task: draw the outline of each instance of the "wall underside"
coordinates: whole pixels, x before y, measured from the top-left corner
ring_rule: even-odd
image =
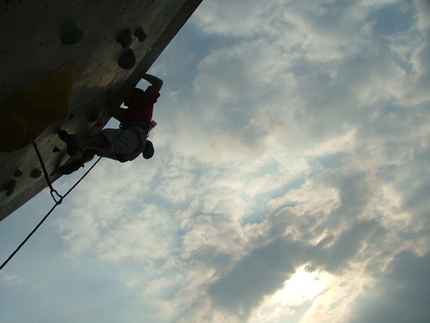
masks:
[[[0,57],[1,61],[0,78],[0,106],[4,104],[15,89],[22,85],[71,61],[77,61],[79,64],[70,105],[71,118],[67,121],[53,125],[36,140],[49,174],[68,159],[64,145],[58,138],[56,134],[60,128],[82,136],[98,132],[108,122],[109,118],[106,113],[109,106],[122,104],[125,93],[137,84],[142,74],[146,72],[198,6],[202,0],[173,0],[155,1],[129,0],[125,1],[103,0],[81,1],[4,1],[0,8],[0,29],[2,33],[0,40]],[[47,186],[43,173],[39,176],[41,168],[33,147],[29,146],[11,153],[0,153],[0,221],[24,204]],[[135,53],[136,63],[134,67],[126,70],[118,66],[118,59],[125,49],[116,41],[121,32],[128,28],[135,32],[141,26],[147,36],[142,42],[135,35],[129,48]],[[75,28],[85,33],[81,42],[71,45],[64,45],[61,40]],[[100,111],[100,117],[94,122],[89,122],[88,117],[96,106]],[[16,183],[13,191],[9,196],[6,187],[12,182]],[[51,175],[52,182],[59,178]]]

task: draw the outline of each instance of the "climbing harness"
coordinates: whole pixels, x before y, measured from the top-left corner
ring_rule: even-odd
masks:
[[[122,128],[117,136],[112,142],[104,151],[95,162],[83,175],[64,195],[60,195],[53,187],[51,182],[47,171],[42,158],[35,142],[33,142],[33,147],[34,147],[40,163],[42,167],[47,183],[50,188],[50,192],[55,204],[36,226],[27,236],[21,243],[3,263],[0,267],[0,272],[6,265],[24,245],[30,238],[39,228],[45,221],[58,205],[60,205],[65,198],[69,195],[90,172],[98,163],[108,150],[118,139],[123,133],[123,129]],[[57,195],[58,199],[53,194]]]

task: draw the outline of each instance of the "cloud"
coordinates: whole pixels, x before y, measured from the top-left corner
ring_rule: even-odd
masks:
[[[209,1],[207,3],[203,3],[199,9],[192,18],[194,22],[199,25],[203,32],[210,33],[214,33],[227,36],[243,37],[244,36],[253,36],[258,31],[260,26],[258,24],[260,16],[265,14],[264,6],[263,6],[257,1],[249,1],[247,6],[243,6],[243,3],[239,2],[234,3],[227,1],[222,1],[222,3],[217,3]],[[243,19],[237,19],[239,15]]]
[[[250,39],[210,52],[199,64],[199,72],[194,83],[196,96],[192,100],[187,119],[178,118],[178,140],[189,149],[196,150],[196,154],[208,150],[204,143],[212,140],[216,149],[211,156],[215,157],[219,151],[229,151],[230,139],[239,137],[252,120],[262,120],[262,115],[270,120],[275,129],[269,133],[273,141],[284,142],[284,147],[296,150],[312,144],[316,146],[335,135],[341,136],[369,120],[375,120],[387,101],[403,101],[407,99],[404,63],[399,64],[391,48],[400,42],[396,38],[381,43],[381,39],[371,32],[371,26],[364,30],[360,29],[369,12],[395,2],[386,1],[376,3],[355,3],[342,7],[333,7],[324,3],[318,12],[314,4],[304,8],[287,3],[278,4],[277,12],[300,13],[306,17],[296,23],[294,32],[280,28],[270,28],[270,37],[262,37],[259,33],[255,39]],[[259,24],[265,27],[267,18],[277,21],[290,21],[293,17],[277,14],[273,19],[263,15],[258,18],[264,20]],[[298,36],[301,31],[308,37],[316,37],[309,43],[316,47],[303,47],[303,38]],[[341,54],[323,54],[322,46],[327,46],[328,50],[338,50]],[[333,29],[344,33],[338,36],[331,30],[324,29],[328,23],[333,24]],[[193,129],[191,137],[182,137],[183,128]],[[333,36],[331,44],[318,34],[323,31],[327,37]],[[264,132],[255,138],[255,147],[260,147],[257,140],[265,138]],[[342,10],[342,14],[329,18],[337,11]],[[341,24],[347,24],[352,31],[343,28]],[[349,15],[352,19],[337,21]],[[205,25],[197,20],[193,22],[199,26]],[[208,135],[208,129],[214,134],[212,139]],[[312,57],[317,54],[322,56],[319,60]],[[309,24],[316,24],[307,32]],[[214,18],[213,24],[222,23]],[[199,13],[205,14],[204,6]],[[252,142],[252,136],[247,136],[248,140]],[[318,15],[326,18],[317,20]],[[231,135],[225,136],[226,130]],[[207,10],[212,13],[217,10]],[[173,146],[180,146],[179,142]]]
[[[208,293],[215,305],[223,308],[242,317],[247,318],[253,309],[259,305],[265,295],[270,295],[280,289],[284,281],[291,277],[295,270],[294,263],[298,257],[299,250],[298,246],[289,243],[284,239],[278,239],[270,243],[266,246],[254,249],[251,253],[239,261],[235,266],[232,271],[218,280],[208,287]]]
[[[349,261],[354,259],[360,251],[364,249],[366,241],[375,232],[379,225],[374,221],[366,221],[356,224],[354,223],[351,228],[340,233],[337,237],[329,236],[325,237],[318,245],[311,249],[312,256],[310,257],[315,265],[319,265],[330,272],[336,273],[347,268]]]
[[[426,295],[401,269],[406,262],[425,269],[428,249],[428,168],[430,129],[428,125],[428,95],[429,45],[423,0],[404,5],[399,1],[275,1],[270,3],[214,1],[205,0],[193,18],[181,41],[199,35],[204,43],[198,52],[195,46],[189,56],[176,60],[174,56],[188,46],[175,45],[165,58],[161,57],[153,69],[162,75],[176,75],[156,105],[155,115],[159,125],[150,136],[156,146],[155,159],[120,165],[105,160],[71,201],[72,212],[54,223],[68,247],[70,259],[91,256],[126,271],[127,279],[121,280],[150,318],[161,321],[205,322],[314,321],[328,322],[346,320],[351,311],[354,323],[381,318],[381,309],[403,308],[401,302],[408,293],[422,297]],[[274,296],[292,284],[294,275],[301,269],[319,277],[331,277],[309,301],[283,303]],[[394,14],[409,16],[410,22],[381,33],[387,18]],[[190,56],[199,60],[184,78],[191,82],[186,83],[181,76],[190,64]],[[401,291],[397,300],[390,283]],[[427,278],[419,269],[418,276],[426,282]],[[374,298],[368,292],[384,291]],[[370,307],[368,314],[359,307]]]
[[[416,13],[418,20],[418,26],[422,29],[427,30],[430,26],[430,22],[429,24],[430,18],[430,5],[428,1],[424,0],[416,0],[414,1]]]
[[[399,322],[427,322],[430,318],[427,302],[429,298],[430,276],[429,272],[430,264],[430,252],[420,256],[410,251],[404,251],[397,254],[390,264],[385,272],[379,275],[378,282],[375,286],[369,287],[357,302],[358,304],[349,322]]]

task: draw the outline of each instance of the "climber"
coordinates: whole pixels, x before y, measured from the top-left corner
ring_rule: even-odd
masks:
[[[128,109],[118,108],[109,113],[122,123],[119,129],[104,129],[97,135],[87,138],[79,138],[73,135],[69,134],[64,130],[60,130],[58,134],[61,140],[65,142],[67,146],[67,152],[70,156],[74,156],[78,152],[83,152],[80,158],[58,168],[59,174],[70,174],[80,168],[87,162],[93,159],[95,155],[102,156],[124,162],[133,160],[141,154],[147,159],[151,158],[154,153],[154,148],[151,142],[147,138],[150,131],[158,124],[152,118],[154,105],[158,100],[163,82],[161,79],[149,74],[144,74],[143,79],[150,83],[145,91],[138,88],[134,88],[123,103]]]

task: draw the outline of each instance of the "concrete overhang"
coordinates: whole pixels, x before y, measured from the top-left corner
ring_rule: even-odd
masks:
[[[60,164],[64,164],[68,159],[63,142],[58,139],[56,133],[61,128],[81,136],[97,133],[110,119],[107,113],[109,106],[120,105],[123,101],[125,93],[135,86],[198,6],[202,0],[170,0],[156,1],[128,0],[124,1],[104,0],[70,1],[41,1],[17,0],[3,2],[0,15],[0,56],[1,60],[0,79],[0,107],[4,104],[10,96],[18,87],[71,61],[75,61],[79,63],[70,104],[71,116],[68,121],[53,125],[39,137],[36,141],[49,174]],[[0,153],[0,203],[0,221],[9,215],[45,188],[47,184],[41,170],[41,166],[31,144],[20,150],[8,153]],[[118,59],[125,49],[116,41],[119,34],[129,27],[133,31],[141,26],[148,37],[142,41],[133,35],[131,47],[136,57],[136,64],[133,68],[125,70],[118,65]],[[62,38],[76,28],[84,32],[84,38],[78,43],[71,45],[62,45]],[[101,114],[96,121],[90,123],[87,116],[98,106]],[[5,188],[10,182],[15,182],[15,188],[9,196]],[[50,178],[53,183],[60,175],[55,175]],[[12,138],[0,138],[0,140],[9,140]]]

